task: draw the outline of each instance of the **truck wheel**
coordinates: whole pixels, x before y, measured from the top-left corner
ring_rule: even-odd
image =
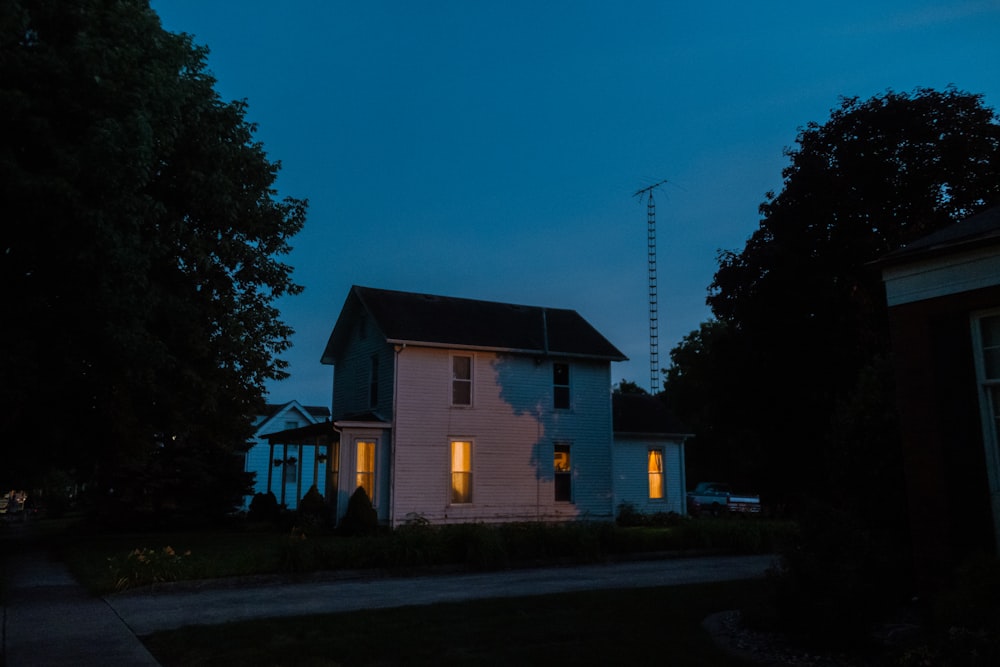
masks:
[[[710,512],[713,517],[718,517],[721,512],[721,505],[718,503],[713,503],[710,507]]]

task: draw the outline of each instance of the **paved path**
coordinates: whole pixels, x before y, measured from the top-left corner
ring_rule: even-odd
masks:
[[[769,556],[734,556],[673,559],[590,566],[406,577],[343,576],[290,583],[269,583],[236,587],[223,585],[169,586],[156,590],[133,591],[100,598],[90,597],[69,575],[64,566],[36,551],[9,554],[3,630],[4,667],[158,665],[136,637],[157,631],[197,624],[210,624],[258,618],[342,612],[365,608],[383,608],[490,597],[507,597],[595,589],[659,586],[762,577],[774,559]]]
[[[256,618],[344,612],[352,610],[420,605],[480,598],[513,597],[585,590],[659,586],[755,578],[763,575],[772,562],[771,556],[727,556],[660,560],[577,567],[528,569],[497,572],[409,577],[360,578],[349,580],[257,586],[241,588],[154,592],[145,591],[113,595],[106,598],[109,605],[139,635],[190,625],[201,625]]]
[[[3,666],[8,667],[99,667],[122,666],[136,667],[157,666],[157,662],[127,625],[103,599],[91,596],[71,577],[63,564],[49,559],[44,552],[32,548],[21,552],[8,554],[5,574],[3,640]],[[26,546],[22,543],[15,543],[14,548]]]

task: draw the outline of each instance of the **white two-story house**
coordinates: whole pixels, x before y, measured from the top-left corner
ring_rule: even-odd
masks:
[[[611,362],[627,358],[575,311],[356,287],[351,289],[321,358],[334,367],[333,418],[329,469],[331,501],[343,517],[349,495],[359,486],[367,491],[382,523],[395,526],[418,516],[435,523],[518,521],[556,521],[583,518],[608,519],[614,515]]]

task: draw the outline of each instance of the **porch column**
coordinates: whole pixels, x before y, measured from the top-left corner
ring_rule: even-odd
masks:
[[[268,476],[267,487],[267,492],[270,493],[272,489],[272,475],[273,471],[274,449],[274,443],[269,440],[269,457],[267,463]]]

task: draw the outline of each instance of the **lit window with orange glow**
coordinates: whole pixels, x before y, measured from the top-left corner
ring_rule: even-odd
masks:
[[[658,449],[650,449],[648,453],[648,463],[649,499],[663,499],[664,493],[663,451]]]
[[[570,445],[565,443],[558,443],[554,445],[554,500],[558,502],[572,502],[572,471],[570,453]]]
[[[451,503],[456,504],[472,503],[472,441],[453,440],[451,444]]]
[[[357,441],[356,464],[356,487],[363,488],[373,504],[375,503],[374,492],[375,452],[375,441]]]

